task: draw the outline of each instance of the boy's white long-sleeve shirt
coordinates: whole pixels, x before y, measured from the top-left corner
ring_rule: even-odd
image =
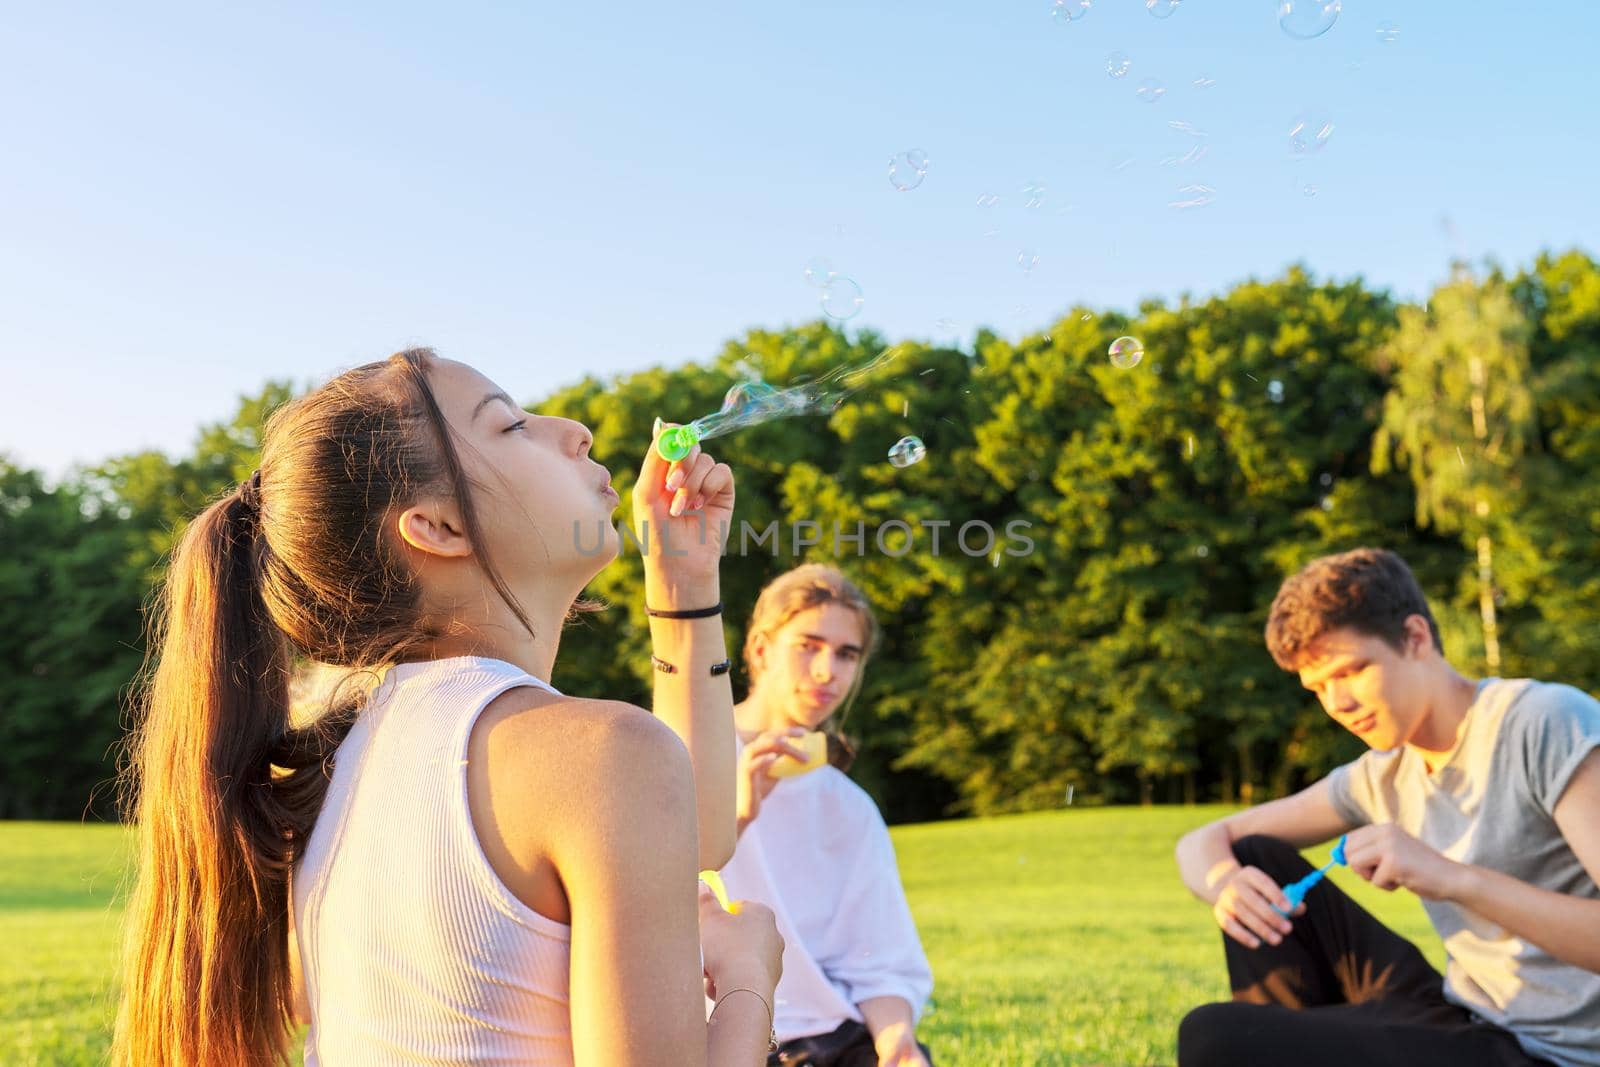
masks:
[[[884,820],[869,795],[840,771],[828,765],[796,778],[781,780],[762,803],[756,819],[746,827],[728,864],[720,871],[731,898],[755,900],[772,908],[785,943],[782,976],[776,991],[774,1028],[780,1041],[831,1032],[847,1019],[864,1022],[858,1003],[887,994],[905,999],[920,1020],[934,983],[901,884],[894,851]]]

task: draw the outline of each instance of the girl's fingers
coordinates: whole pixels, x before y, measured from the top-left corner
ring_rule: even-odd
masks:
[[[701,488],[708,474],[715,465],[708,455],[696,454],[685,459],[675,474],[668,476],[667,489],[675,494],[672,501],[672,513],[676,515],[689,508],[702,496]]]
[[[666,478],[670,476],[673,464],[661,457],[656,445],[662,431],[675,425],[657,420],[655,431],[642,463],[636,488],[654,490],[656,486],[661,486]]]
[[[671,463],[668,467],[665,482],[665,492],[670,493],[675,493],[684,485],[688,477],[689,472],[698,461],[702,454],[699,445],[694,445],[683,459]]]
[[[731,468],[726,463],[715,463],[707,473],[700,486],[698,494],[691,504],[692,510],[700,510],[708,502],[733,492],[734,478]]]

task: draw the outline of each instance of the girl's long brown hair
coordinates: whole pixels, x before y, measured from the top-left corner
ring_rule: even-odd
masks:
[[[243,486],[208,506],[182,534],[152,618],[150,664],[141,679],[122,775],[123,811],[138,824],[138,876],[126,911],[121,996],[112,1062],[133,1067],[254,1067],[286,1061],[292,1006],[288,945],[289,875],[311,832],[329,782],[329,759],[356,719],[361,698],[343,700],[307,726],[290,724],[289,679],[294,656],[360,670],[420,657],[450,623],[425,617],[417,587],[389,530],[391,516],[426,492],[453,497],[487,580],[531,632],[526,615],[485,555],[467,478],[426,376],[434,354],[419,348],[350,371],[274,413],[265,430],[258,489]]]

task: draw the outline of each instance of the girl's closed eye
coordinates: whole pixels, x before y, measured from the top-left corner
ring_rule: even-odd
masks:
[[[519,431],[525,428],[527,424],[527,420],[519,420],[502,432],[509,433]]]

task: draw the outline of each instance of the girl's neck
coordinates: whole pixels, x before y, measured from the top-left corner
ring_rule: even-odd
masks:
[[[456,619],[455,632],[435,640],[429,647],[429,657],[435,659],[463,656],[476,656],[502,660],[545,682],[550,682],[559,647],[562,629],[572,597],[559,606],[549,599],[530,596],[519,598],[533,632],[531,636],[508,606],[491,592],[487,616],[479,619]]]

